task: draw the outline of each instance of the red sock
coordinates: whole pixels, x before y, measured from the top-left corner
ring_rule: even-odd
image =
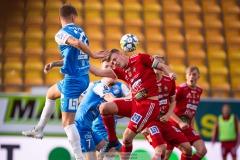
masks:
[[[192,160],[192,156],[187,156],[186,154],[182,153],[181,156],[181,160]]]
[[[192,156],[192,160],[201,160],[202,158],[197,152]]]
[[[128,143],[124,142],[123,143],[121,156],[121,160],[129,160],[130,158],[131,153],[133,148],[132,143],[132,141]]]
[[[115,129],[114,125],[115,126],[114,116],[112,115],[101,115],[102,117],[103,122],[105,126],[106,130],[108,134],[108,141],[111,142],[115,141],[117,138]]]

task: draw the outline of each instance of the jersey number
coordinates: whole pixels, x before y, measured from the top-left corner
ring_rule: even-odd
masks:
[[[78,98],[70,98],[69,101],[69,105],[68,106],[69,110],[76,110],[78,105]]]

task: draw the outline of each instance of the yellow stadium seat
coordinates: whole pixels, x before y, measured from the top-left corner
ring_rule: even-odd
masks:
[[[185,52],[183,48],[183,44],[181,43],[168,43],[167,46],[167,56],[168,60],[174,59],[178,59],[179,63],[184,63],[185,56]]]
[[[222,28],[223,26],[221,19],[221,18],[220,14],[212,13],[206,13],[204,16],[205,27],[208,28]]]
[[[103,46],[103,42],[100,40],[91,40],[90,45],[89,46],[92,51],[96,52],[102,50],[104,50]],[[108,43],[108,41],[105,42]]]
[[[206,39],[207,43],[224,43],[225,40],[222,34],[221,29],[218,29],[215,28],[211,29],[207,29],[206,32]]]
[[[230,43],[232,44],[227,44],[228,52],[228,56],[231,61],[231,59],[236,60],[240,60],[240,45],[238,44],[234,44]]]
[[[27,86],[36,86],[43,85],[43,72],[37,71],[25,71],[25,80],[24,84]]]
[[[190,62],[195,59],[196,60],[200,60],[198,61],[205,60],[206,56],[206,54],[204,50],[203,45],[202,43],[189,43],[188,41],[187,46],[187,55]]]
[[[184,40],[184,36],[183,38],[182,32],[180,28],[167,28],[165,32],[166,36],[166,41],[169,42],[183,42]]]
[[[43,35],[43,31],[42,29],[40,25],[40,27],[38,26],[36,27],[27,28],[25,35],[26,42],[27,41],[33,40],[37,40],[41,41],[43,39],[44,33]]]
[[[221,11],[221,9],[219,5],[217,0],[203,0],[202,2],[202,6],[203,12],[214,13],[220,13]]]
[[[51,10],[56,12],[57,13],[58,13],[58,9],[62,6],[63,3],[62,0],[46,0],[45,5],[46,12],[47,11]]]
[[[225,31],[226,35],[226,39],[227,43],[233,43],[240,44],[240,30],[239,29],[235,29],[231,28],[233,29],[226,29]]]
[[[201,12],[201,8],[199,4],[198,5],[198,0],[185,0],[183,1],[182,2],[183,10],[184,12],[193,13],[197,13]]]
[[[210,75],[211,88],[212,88],[213,93],[213,97],[229,97],[230,91],[231,88],[227,78],[226,76],[218,75],[212,75],[212,76]]]
[[[90,40],[103,40],[104,37],[102,28],[96,25],[92,25],[94,26],[88,26],[85,30],[86,35],[87,35],[90,42],[92,41]]]
[[[22,40],[24,35],[23,34],[23,29],[21,25],[16,25],[15,23],[15,26],[10,26],[6,28],[5,35],[5,40],[10,40],[8,41],[16,40],[20,41]]]
[[[185,13],[184,16],[184,23],[185,27],[200,28],[204,25],[203,24],[202,21],[200,17],[200,13],[190,13],[192,14]]]
[[[123,36],[122,29],[121,27],[115,26],[105,26],[105,39],[109,40],[107,41],[114,40],[119,40],[119,42],[122,36]]]
[[[28,10],[27,13],[25,23],[27,27],[36,27],[34,26],[38,27],[42,25],[43,25],[44,19],[43,9],[39,10],[31,9],[33,10]]]
[[[182,27],[183,24],[179,13],[166,12],[164,15],[164,23],[167,28],[170,27]]]
[[[224,17],[224,22],[225,28],[229,29],[233,28],[240,29],[240,25],[239,14],[229,14],[225,13],[223,17]]]
[[[238,3],[238,1],[236,0],[230,0],[224,1],[225,0],[221,1],[224,14],[225,13],[234,13],[239,14],[240,13],[240,9]]]
[[[186,33],[185,37],[187,42],[203,43],[204,41],[204,37],[203,37],[201,28],[185,28],[185,35]]]
[[[123,23],[122,15],[121,10],[122,12],[123,8],[122,4],[118,1],[104,1],[103,8],[104,6],[104,22],[105,26],[111,25],[116,26],[121,26]]]
[[[26,44],[25,50],[25,54],[30,55],[42,55],[43,53],[43,46],[42,41],[27,41]]]
[[[169,0],[167,1],[163,1],[163,10],[166,12],[180,12],[182,9],[179,3],[178,4],[178,0]]]
[[[4,52],[5,55],[10,55],[8,56],[13,55],[22,55],[23,53],[23,46],[22,41],[14,40],[10,40],[12,41],[5,41],[5,45]]]

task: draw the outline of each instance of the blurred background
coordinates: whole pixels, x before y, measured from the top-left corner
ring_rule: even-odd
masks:
[[[13,143],[8,136],[13,135],[22,140],[20,144],[26,145],[20,135],[22,130],[29,129],[37,123],[43,107],[47,88],[63,78],[58,68],[53,69],[46,76],[43,72],[44,65],[52,61],[62,59],[54,38],[55,34],[61,27],[58,18],[58,9],[63,3],[70,2],[76,7],[79,15],[76,22],[86,33],[89,39],[91,49],[95,51],[116,48],[120,49],[119,40],[125,33],[132,33],[138,37],[140,44],[135,52],[126,54],[131,55],[137,53],[162,54],[167,58],[167,63],[178,75],[177,85],[185,81],[185,68],[191,65],[199,66],[201,74],[199,84],[203,89],[202,100],[196,118],[196,128],[207,143],[211,138],[215,119],[221,112],[221,106],[225,103],[229,103],[234,113],[240,118],[240,23],[240,0],[0,0],[0,121],[0,142]],[[61,127],[61,118],[58,101],[57,105],[58,109],[45,132],[51,136],[58,136],[64,133]],[[0,159],[5,159],[9,152],[1,144],[0,155],[5,156]],[[96,66],[100,67],[100,61],[91,59],[90,62]],[[122,133],[121,129],[126,127],[124,122],[119,125],[118,134]],[[13,160],[30,159],[27,157],[14,156]],[[90,75],[92,82],[101,78]],[[212,150],[214,155],[220,154],[220,150]],[[69,145],[64,137],[65,144]]]

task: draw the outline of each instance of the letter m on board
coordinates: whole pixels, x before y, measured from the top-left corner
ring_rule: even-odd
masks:
[[[27,100],[24,104],[22,99],[13,99],[12,106],[10,110],[10,119],[13,120],[17,120],[25,118],[29,119],[32,118],[35,104],[35,100]]]

